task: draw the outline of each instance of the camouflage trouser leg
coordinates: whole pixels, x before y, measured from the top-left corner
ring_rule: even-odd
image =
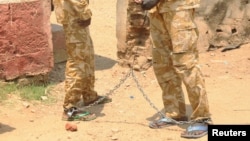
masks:
[[[154,71],[159,84],[162,90],[162,96],[164,107],[165,108],[166,116],[173,118],[177,118],[181,117],[186,116],[186,109],[183,91],[182,88],[182,83],[180,78],[178,75],[175,71],[170,54],[171,52],[171,48],[172,44],[170,39],[170,35],[169,35],[164,23],[159,21],[163,20],[161,16],[158,13],[154,13],[150,15],[151,29],[151,37],[154,45],[152,50],[153,64]]]
[[[174,70],[173,67],[169,54],[165,49],[155,48],[154,47],[152,51],[153,53],[153,66],[156,77],[160,86],[162,90],[162,96],[164,107],[165,108],[166,116],[174,118],[177,118],[182,117],[186,115],[186,109],[185,105],[184,96],[181,85],[181,80]]]
[[[193,109],[193,112],[191,116],[191,119],[209,118],[210,116],[208,104],[207,99],[207,95],[205,89],[205,83],[201,72],[198,66],[198,52],[196,47],[198,36],[198,32],[196,27],[193,21],[193,10],[184,10],[182,11],[175,11],[164,13],[157,13],[157,12],[150,14],[151,30],[151,34],[155,48],[153,50],[154,68],[158,79],[161,86],[163,90],[164,104],[167,115],[175,115],[172,108],[179,109],[179,114],[181,114],[185,106],[184,97],[180,96],[182,92],[180,78],[184,83],[188,93],[189,100]],[[159,80],[159,78],[165,78],[165,86],[162,84],[163,80]],[[165,67],[155,67],[161,65],[165,63]],[[175,100],[176,100],[178,96],[178,100],[180,104],[176,104]],[[176,92],[176,97],[174,98],[173,90]],[[158,53],[155,56],[154,53]]]
[[[69,108],[76,105],[82,98],[84,102],[88,102],[92,101],[97,98],[97,94],[94,88],[95,77],[94,72],[94,51],[93,46],[85,43],[67,43],[67,48],[68,58],[66,66],[65,75],[66,76],[65,81],[65,88],[66,94],[64,102],[64,108]]]

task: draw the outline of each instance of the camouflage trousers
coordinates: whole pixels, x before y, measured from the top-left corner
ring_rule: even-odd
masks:
[[[205,88],[205,82],[200,69],[198,65],[198,54],[197,47],[198,31],[194,22],[194,9],[189,9],[191,10],[174,11],[162,13],[154,12],[149,14],[150,20],[151,37],[153,44],[152,54],[153,58],[153,66],[156,77],[160,86],[162,90],[162,97],[165,111],[167,116],[173,118],[178,118],[186,116],[186,107],[183,90],[182,89],[182,81],[186,88],[188,97],[193,111],[190,118],[195,120],[198,119],[205,119],[210,118],[209,106],[208,105],[207,94]]]
[[[65,91],[66,93],[63,106],[66,110],[67,109],[73,106],[77,106],[78,103],[82,101],[87,103],[96,99],[97,97],[97,93],[94,89],[95,77],[94,70],[95,72],[94,63],[94,51],[92,43],[90,36],[89,38],[90,41],[75,43],[66,43],[67,49],[67,53],[68,57],[66,65],[65,76]]]

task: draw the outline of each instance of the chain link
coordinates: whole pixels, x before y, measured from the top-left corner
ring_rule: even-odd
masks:
[[[87,109],[98,104],[103,101],[106,97],[111,96],[114,92],[116,90],[119,88],[120,88],[121,85],[130,77],[131,73],[131,71],[129,71],[120,81],[117,85],[115,85],[113,89],[109,90],[105,95],[93,103],[88,105],[88,106],[83,107],[83,109]]]
[[[114,88],[108,91],[105,95],[93,103],[87,106],[85,106],[81,108],[78,109],[83,110],[84,110],[94,106],[98,104],[103,101],[106,97],[111,96],[114,92],[116,90],[121,87],[121,86],[131,75],[137,87],[142,94],[144,98],[149,104],[153,109],[155,109],[162,119],[163,118],[167,119],[168,120],[166,121],[172,124],[176,124],[180,125],[185,124],[190,124],[198,121],[194,120],[186,121],[177,121],[169,117],[168,117],[157,108],[154,104],[148,97],[144,91],[137,78],[134,73],[133,68],[131,68],[126,75],[122,78],[118,84],[114,86]]]
[[[80,109],[87,109],[98,104],[103,101],[106,97],[110,96],[115,92],[113,91],[117,90],[131,75],[137,87],[142,94],[144,98],[149,104],[153,109],[155,109],[160,116],[161,118],[165,118],[168,123],[179,125],[187,124],[191,124],[200,121],[195,120],[185,121],[178,121],[166,116],[166,115],[159,110],[151,101],[146,94],[140,84],[137,78],[134,73],[134,69],[135,68],[131,67],[127,74],[122,78],[118,84],[114,86],[114,88],[110,90],[102,97],[93,103]],[[133,62],[132,66],[134,66],[135,60],[135,54],[134,56]],[[209,118],[208,120],[203,120],[200,122],[209,122]],[[145,18],[144,20],[146,20]]]
[[[142,94],[144,98],[149,104],[152,108],[156,110],[157,112],[161,117],[162,118],[168,119],[167,120],[167,122],[172,124],[176,124],[180,125],[185,124],[189,124],[194,122],[196,121],[177,121],[169,117],[168,117],[163,113],[153,104],[144,91],[135,75],[132,69],[132,75],[133,79],[135,82],[137,86],[137,87]]]
[[[166,115],[161,112],[160,111],[157,107],[153,104],[145,93],[138,80],[135,75],[133,69],[131,75],[132,73],[132,77],[135,82],[137,86],[137,87],[142,94],[145,99],[153,109],[155,109],[161,117],[166,117],[164,116]]]

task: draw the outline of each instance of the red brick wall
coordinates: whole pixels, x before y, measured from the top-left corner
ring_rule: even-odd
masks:
[[[51,37],[50,14],[50,0],[34,0],[29,2],[9,3],[0,3],[0,79],[11,80],[17,78],[21,76],[32,76],[41,74],[45,74],[51,71],[54,65],[53,60],[53,49]]]

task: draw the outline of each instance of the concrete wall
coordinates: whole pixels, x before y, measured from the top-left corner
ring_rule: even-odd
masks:
[[[0,0],[0,79],[8,80],[12,80],[21,77],[26,76],[30,76],[41,75],[46,74],[52,70],[54,64],[53,59],[53,49],[51,37],[50,12],[51,6],[50,0]]]
[[[213,49],[225,48],[232,45],[243,44],[250,42],[250,0],[201,0],[201,7],[197,11],[197,18],[196,20],[199,27],[201,40],[199,42],[201,47],[204,47],[200,49],[214,50]]]

